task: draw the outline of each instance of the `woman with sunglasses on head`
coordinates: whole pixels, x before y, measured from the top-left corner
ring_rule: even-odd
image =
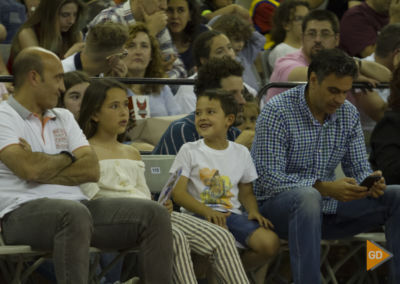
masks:
[[[128,54],[123,60],[127,67],[128,71],[127,77],[136,78],[161,78],[166,77],[162,64],[161,53],[157,41],[149,32],[143,23],[137,23],[134,25],[129,27],[129,35],[125,45]],[[169,87],[165,85],[147,84],[140,85],[138,84],[131,84],[129,92],[130,96],[149,96],[150,117],[161,116],[166,116],[182,114],[181,108],[176,102],[174,97]]]
[[[57,54],[60,58],[64,58],[83,48],[83,38],[81,30],[84,20],[86,12],[86,5],[80,0],[41,0],[39,5],[25,23],[21,27],[13,39],[8,67],[11,72],[13,58],[23,49],[30,46],[40,46]]]

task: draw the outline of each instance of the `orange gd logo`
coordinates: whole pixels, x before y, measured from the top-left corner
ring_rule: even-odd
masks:
[[[367,256],[366,267],[367,271],[369,270],[373,270],[379,266],[393,257],[393,254],[392,254],[383,248],[379,245],[372,241],[367,240],[366,243],[367,243],[366,248]]]

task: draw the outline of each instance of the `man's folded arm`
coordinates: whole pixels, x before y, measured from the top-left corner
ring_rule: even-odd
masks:
[[[73,163],[70,157],[64,154],[55,154],[53,155],[40,152],[33,152],[29,149],[24,148],[21,144],[14,144],[6,147],[0,152],[0,160],[16,175],[22,179],[42,183],[55,183],[65,185],[74,185],[91,181],[97,181],[99,174],[97,157],[90,147],[83,147],[78,149],[73,152],[77,160]]]
[[[76,161],[65,168],[55,176],[46,180],[42,183],[52,184],[71,185],[79,185],[83,183],[90,182],[97,182],[100,176],[99,165],[97,157],[93,149],[89,146],[86,146],[76,149],[73,153],[76,158]]]

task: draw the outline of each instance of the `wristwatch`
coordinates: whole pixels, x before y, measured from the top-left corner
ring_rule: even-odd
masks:
[[[64,154],[68,156],[71,160],[71,163],[74,163],[76,161],[76,157],[71,153],[67,151],[61,151],[60,154]]]

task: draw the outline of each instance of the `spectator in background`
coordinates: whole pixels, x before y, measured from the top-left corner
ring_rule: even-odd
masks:
[[[255,30],[250,23],[235,15],[222,15],[215,20],[211,25],[212,28],[225,34],[229,38],[236,56],[244,68],[243,79],[246,83],[256,90],[260,89],[260,83],[257,76],[254,72],[254,62],[262,50],[265,43],[265,37]]]
[[[255,131],[256,121],[260,112],[259,106],[258,105],[254,99],[251,101],[247,101],[243,107],[243,112],[239,120],[241,122],[237,127],[238,129],[242,131],[247,130],[251,130]]]
[[[173,42],[177,49],[180,57],[184,64],[188,74],[193,74],[194,72],[193,68],[195,65],[192,52],[194,39],[202,32],[209,30],[205,25],[201,24],[201,18],[198,6],[197,5],[196,0],[169,0],[168,3],[167,13],[168,17],[168,29],[171,34]]]
[[[389,109],[385,112],[383,119],[378,122],[373,131],[371,137],[371,149],[370,160],[372,168],[382,170],[383,175],[387,184],[400,184],[400,106],[400,67],[397,67],[393,74],[393,78],[390,84],[390,95],[388,101],[388,105]]]
[[[301,49],[293,53],[288,54],[276,61],[273,73],[270,78],[270,82],[307,81],[308,66],[317,52],[324,49],[331,49],[336,47],[339,42],[339,23],[337,18],[332,12],[324,10],[314,10],[305,17],[302,23],[302,40],[303,44]],[[391,75],[390,70],[383,66],[374,62],[362,61],[356,59],[359,69],[359,76],[356,81],[366,81],[376,83],[376,81],[385,82],[389,81]],[[266,102],[274,96],[282,92],[282,89],[275,88],[268,90]],[[377,94],[375,92],[369,99],[372,101]],[[376,111],[381,111],[380,106],[376,106]]]
[[[302,33],[301,24],[304,18],[309,13],[309,6],[306,1],[290,0],[286,0],[276,9],[273,17],[273,21],[271,33],[271,38],[275,45],[271,49],[270,53],[268,57],[268,62],[272,70],[277,59],[282,57],[289,53],[297,51],[302,45]]]
[[[241,6],[236,4],[231,4],[234,2],[231,0],[203,0],[203,4],[200,8],[201,12],[201,16],[205,18],[207,22],[217,16],[229,14],[233,14],[243,18],[244,19],[250,21],[249,12]]]
[[[220,32],[215,30],[211,30],[203,33],[195,40],[193,51],[195,62],[197,68],[201,68],[201,66],[213,58],[220,58],[227,57],[235,59],[235,54],[232,45],[227,36]],[[189,85],[183,85],[179,87],[175,97],[178,103],[181,107],[184,113],[189,113],[195,110],[196,101],[196,97],[193,86]],[[249,86],[245,84],[245,86],[255,97],[256,91]],[[193,79],[197,77],[197,73],[189,77]],[[240,76],[242,77],[242,73]]]
[[[165,77],[165,73],[162,67],[162,62],[160,50],[157,41],[150,33],[144,24],[137,22],[136,24],[129,27],[129,36],[125,44],[128,55],[123,60],[127,67],[128,71],[127,76],[133,78],[160,78]],[[128,90],[128,96],[149,96],[150,117],[176,115],[182,113],[180,106],[177,103],[169,87],[165,85],[153,84],[155,85],[147,84],[140,85],[138,84],[132,84]]]
[[[28,18],[26,22],[22,25],[13,40],[8,67],[11,72],[13,58],[23,49],[30,46],[40,46],[55,53],[61,58],[67,57],[83,47],[81,30],[85,15],[85,11],[86,7],[81,0],[42,0],[32,16]]]
[[[149,30],[150,34],[157,38],[162,54],[164,72],[165,70],[170,78],[185,78],[187,74],[184,66],[182,62],[179,58],[176,49],[173,44],[170,33],[166,27],[168,18],[166,13],[167,5],[167,0],[129,0],[115,7],[110,7],[101,11],[88,25],[89,29],[99,23],[110,21],[127,25],[131,25],[138,21],[144,22]]]
[[[380,32],[377,39],[375,53],[374,53],[364,59],[367,61],[376,62],[384,66],[393,72],[398,65],[400,57],[400,22],[395,24],[390,24],[384,27]],[[371,117],[366,114],[371,112],[367,111],[360,110],[360,117],[366,143],[368,147],[367,149],[370,150],[369,146],[370,136],[377,122],[382,118],[387,107],[388,98],[390,93],[390,89],[375,89],[375,91],[379,96],[370,104],[374,109],[377,105],[381,107],[382,111],[376,113],[377,115]],[[361,102],[366,101],[361,98]],[[368,108],[368,105],[363,108]]]
[[[63,60],[62,61],[64,72],[79,70],[86,72],[90,76],[97,76],[102,75],[120,77],[125,77],[127,73],[127,68],[122,59],[127,55],[127,51],[123,47],[128,37],[128,31],[126,26],[115,23],[103,23],[95,26],[90,29],[87,36],[84,48],[82,52],[78,52]]]
[[[395,23],[400,22],[400,2],[388,0],[367,0],[361,4],[349,9],[343,16],[340,23],[341,28],[340,39],[340,48],[347,52],[349,55],[363,58],[371,55],[374,51],[377,37],[380,30],[389,23]]]
[[[73,72],[68,72],[64,74],[64,79],[65,91],[61,93],[59,101],[59,107],[63,107],[71,111],[74,116],[76,120],[78,120],[81,104],[85,91],[89,85],[90,80],[86,73],[79,71],[71,71]]]
[[[26,20],[25,10],[23,5],[14,0],[2,0],[0,3],[0,23],[5,27],[5,33],[6,37],[2,40],[1,39],[2,43],[10,44],[15,35],[20,27]]]
[[[243,82],[242,78],[243,68],[240,64],[230,57],[212,58],[203,64],[199,69],[198,76],[195,85],[196,92],[201,93],[206,89],[221,88],[227,91],[233,91],[235,94],[235,98],[240,106],[244,106],[245,102],[242,94],[244,90]],[[200,136],[197,131],[195,125],[195,116],[194,111],[185,117],[171,123],[154,149],[153,154],[163,154],[176,155],[181,147],[184,143],[199,140]],[[228,140],[247,146],[251,145],[254,135],[254,131],[247,130],[242,133],[235,127],[230,127],[227,136]],[[238,111],[241,113],[242,109]]]
[[[400,48],[400,22],[395,24],[390,24],[384,27],[380,32],[377,38],[375,53],[369,57],[364,59],[374,61],[386,67],[393,72],[397,66],[399,62]]]

